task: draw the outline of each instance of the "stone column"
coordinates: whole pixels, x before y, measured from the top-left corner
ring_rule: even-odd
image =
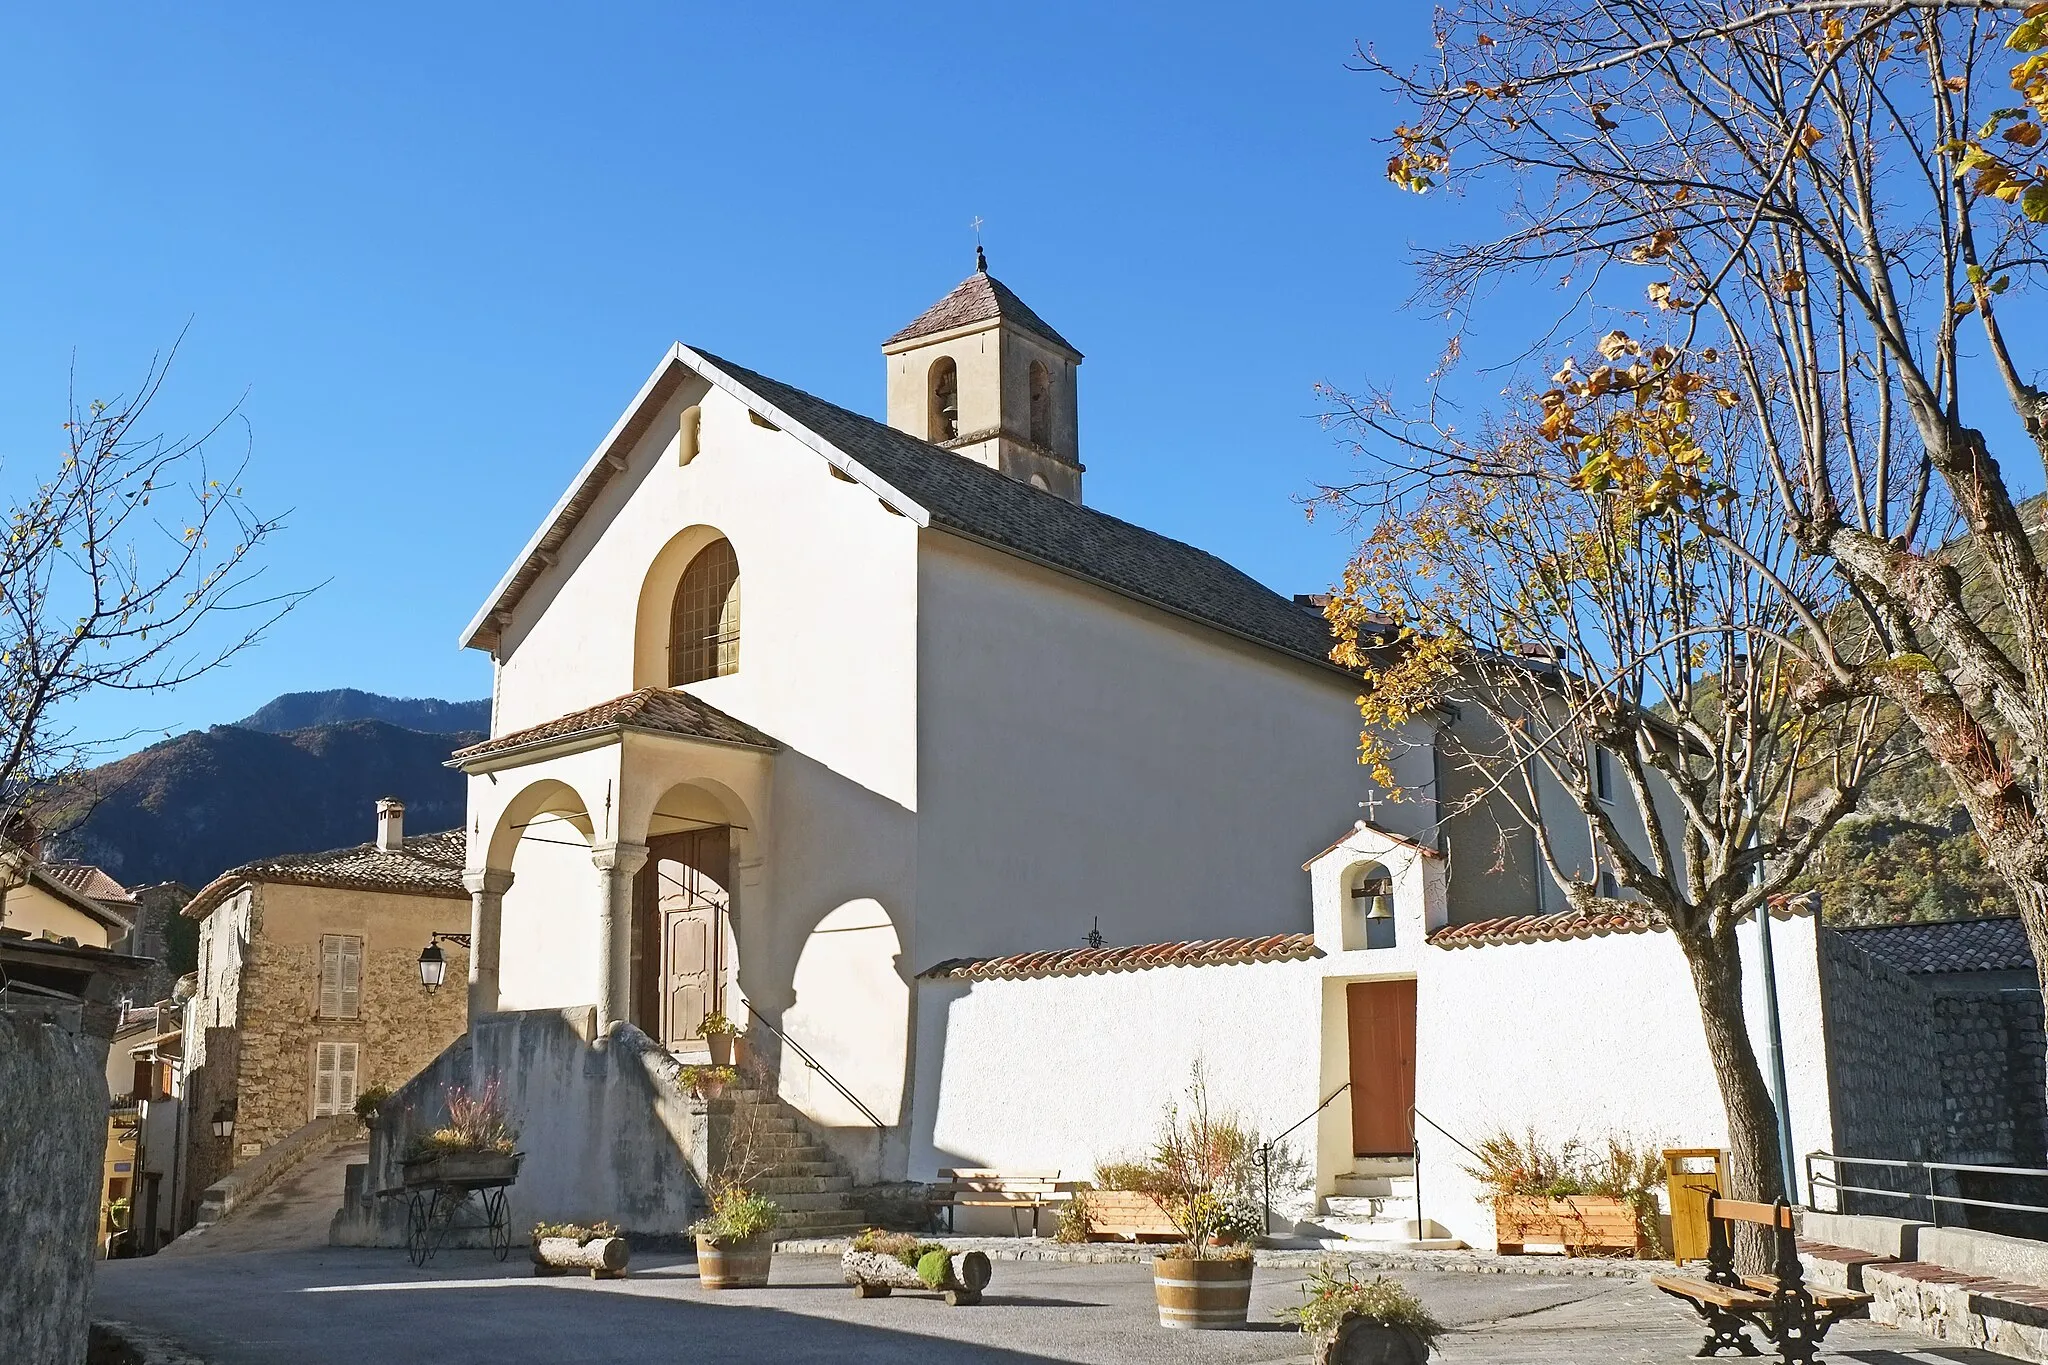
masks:
[[[630,976],[633,880],[649,855],[647,844],[620,841],[593,847],[593,861],[599,872],[600,911],[598,1037],[606,1038],[615,1024],[629,1020],[632,999]]]
[[[468,1016],[472,1028],[483,1015],[496,1012],[499,1007],[502,898],[514,880],[510,870],[488,869],[464,873],[464,885],[472,895],[471,944],[469,953]]]

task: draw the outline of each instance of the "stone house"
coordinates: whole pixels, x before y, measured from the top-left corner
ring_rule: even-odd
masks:
[[[183,1025],[186,1127],[178,1226],[188,1224],[206,1187],[247,1158],[316,1118],[352,1110],[359,1093],[374,1086],[395,1087],[411,1077],[465,1029],[464,1003],[460,991],[427,992],[416,962],[434,934],[465,927],[468,898],[462,882],[464,839],[459,831],[404,837],[402,803],[379,801],[375,841],[350,848],[262,860],[222,873],[199,891],[182,912],[199,923],[199,967]],[[211,1117],[224,1105],[236,1116],[232,1151],[211,1136]],[[462,949],[450,949],[454,970],[464,970]]]
[[[0,899],[0,924],[32,936],[72,941],[81,946],[106,949],[125,948],[133,926],[132,899],[125,890],[97,868],[74,864],[54,864],[15,844],[0,845],[0,884],[6,888]]]

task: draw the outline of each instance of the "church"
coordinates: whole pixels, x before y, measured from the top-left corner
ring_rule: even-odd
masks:
[[[1488,945],[1534,941],[1498,927],[1566,909],[1525,831],[1503,823],[1436,758],[1435,734],[1456,716],[1418,717],[1396,746],[1404,801],[1387,801],[1358,760],[1357,678],[1332,665],[1323,615],[1200,550],[1087,506],[1076,346],[992,275],[978,252],[975,273],[881,343],[887,421],[874,420],[708,351],[673,345],[580,468],[460,637],[493,661],[491,737],[450,760],[468,777],[466,884],[470,893],[469,1034],[387,1105],[431,1120],[440,1086],[498,1082],[524,1123],[523,1215],[678,1228],[708,1169],[703,1108],[677,1096],[679,1068],[708,1059],[707,1016],[729,1017],[821,1161],[858,1187],[932,1179],[944,1167],[1058,1167],[1074,1178],[1141,1143],[1200,1057],[1220,1100],[1274,1133],[1309,1115],[1304,1218],[1363,1179],[1413,1174],[1418,1106],[1449,1126],[1533,1119],[1497,1088],[1463,1105],[1465,1078],[1495,1074],[1519,1094],[1530,1070],[1494,1047],[1546,1012],[1569,1030],[1585,1003],[1553,989],[1574,967],[1506,968]],[[1709,1128],[1719,1111],[1678,953],[1662,942],[1594,1024],[1623,1036],[1632,1009],[1656,1016],[1658,1080]],[[352,1200],[394,1181],[404,1125],[385,1124]],[[1828,1142],[1825,1074],[1802,1074],[1801,1124]],[[1583,926],[1547,919],[1568,954],[1629,926]],[[1612,1057],[1570,1055],[1561,1064],[1613,1086]],[[1779,957],[1815,970],[1810,917]],[[1445,1231],[1412,1207],[1405,1234],[1426,1243]],[[1642,1002],[1642,969],[1677,993]],[[1606,1097],[1578,1095],[1579,1108],[1612,1116]],[[1432,1074],[1431,1047],[1462,1060]]]

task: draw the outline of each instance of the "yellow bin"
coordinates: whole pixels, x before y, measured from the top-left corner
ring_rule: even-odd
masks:
[[[1664,1149],[1673,1259],[1678,1262],[1704,1260],[1709,1252],[1710,1234],[1706,1217],[1707,1193],[1725,1197],[1728,1193],[1728,1153],[1724,1149]]]

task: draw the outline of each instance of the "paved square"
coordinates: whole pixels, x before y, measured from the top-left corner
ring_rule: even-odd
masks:
[[[978,1308],[948,1309],[934,1297],[912,1294],[860,1301],[840,1282],[836,1257],[778,1255],[770,1288],[712,1294],[698,1289],[693,1262],[681,1256],[646,1256],[624,1282],[532,1278],[519,1254],[502,1266],[478,1252],[446,1251],[424,1271],[415,1271],[398,1251],[326,1249],[158,1258],[103,1264],[98,1273],[95,1313],[174,1336],[216,1365],[525,1365],[645,1365],[650,1361],[759,1362],[763,1365],[871,1361],[899,1365],[1025,1365],[1029,1362],[1084,1362],[1093,1365],[1304,1361],[1304,1343],[1274,1315],[1297,1297],[1304,1272],[1262,1266],[1255,1284],[1251,1331],[1189,1333],[1161,1329],[1154,1315],[1149,1268],[1143,1265],[997,1262],[988,1300]],[[1690,1359],[1701,1335],[1686,1311],[1638,1280],[1415,1272],[1399,1276],[1454,1330],[1440,1358],[1450,1365],[1676,1365]],[[1878,1365],[1964,1365],[2005,1359],[1853,1322],[1837,1328],[1823,1359]]]

